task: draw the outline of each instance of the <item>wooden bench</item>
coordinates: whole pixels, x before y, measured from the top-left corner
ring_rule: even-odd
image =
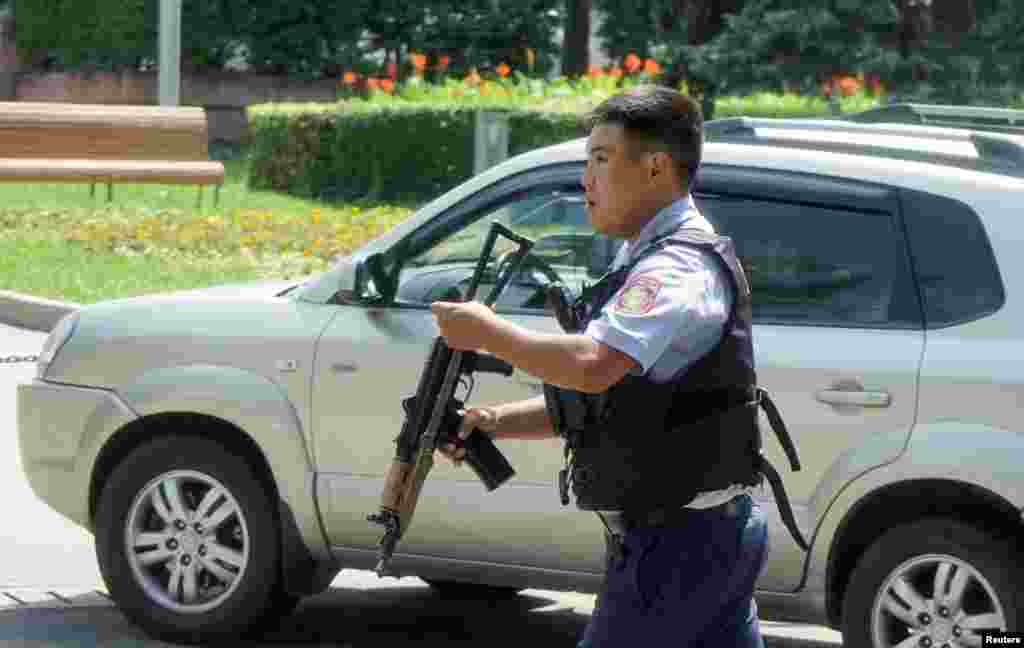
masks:
[[[215,205],[225,176],[223,163],[209,160],[206,112],[202,108],[52,103],[0,102],[0,181],[90,183],[92,196],[97,183],[107,185],[108,201],[112,199],[114,183],[146,183],[200,185],[198,200],[201,205],[203,187],[213,185]]]

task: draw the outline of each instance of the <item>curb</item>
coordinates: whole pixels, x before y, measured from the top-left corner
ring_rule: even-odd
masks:
[[[50,332],[62,317],[79,309],[82,305],[69,302],[63,302],[41,298],[4,290],[0,290],[0,323],[19,328],[46,333]]]
[[[97,607],[111,607],[115,605],[104,590],[85,588],[14,588],[12,589],[0,589],[0,613],[22,610],[30,608],[39,609]]]

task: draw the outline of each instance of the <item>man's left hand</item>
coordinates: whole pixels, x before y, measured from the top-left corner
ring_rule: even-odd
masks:
[[[476,350],[485,348],[493,330],[496,316],[491,308],[480,302],[446,302],[440,301],[431,303],[431,308],[440,329],[441,334],[450,348],[454,350]]]

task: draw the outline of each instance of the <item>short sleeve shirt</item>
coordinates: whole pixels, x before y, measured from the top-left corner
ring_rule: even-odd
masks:
[[[639,365],[633,372],[638,375],[647,374],[652,381],[662,383],[676,378],[717,345],[722,337],[734,299],[732,284],[711,253],[686,246],[672,245],[646,256],[632,269],[622,287],[608,302],[599,316],[590,323],[585,332],[594,339],[630,356]],[[630,262],[647,249],[654,240],[681,227],[698,229],[715,234],[714,228],[699,212],[692,198],[688,196],[662,209],[642,230],[636,239],[623,243],[610,269],[614,270]],[[739,484],[723,490],[700,493],[686,507],[703,508],[719,505],[750,489]]]
[[[721,338],[732,306],[733,297],[731,283],[710,253],[683,246],[667,246],[640,261],[632,270],[621,288],[609,301],[598,318],[592,321],[585,332],[593,338],[630,356],[639,366],[635,373],[648,375],[655,383],[667,382],[683,372],[717,345]],[[698,212],[692,197],[677,201],[660,211],[643,229],[635,240],[624,243],[612,264],[612,270],[627,264],[647,249],[654,240],[681,227],[695,228],[714,234],[714,227]]]

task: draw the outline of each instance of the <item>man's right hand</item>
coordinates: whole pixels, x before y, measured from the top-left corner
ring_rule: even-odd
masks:
[[[496,411],[490,407],[470,407],[458,412],[462,419],[458,433],[459,442],[458,446],[454,443],[444,443],[438,447],[438,451],[447,458],[457,467],[461,465],[465,457],[465,449],[461,446],[475,428],[493,438],[497,430],[498,420]]]

